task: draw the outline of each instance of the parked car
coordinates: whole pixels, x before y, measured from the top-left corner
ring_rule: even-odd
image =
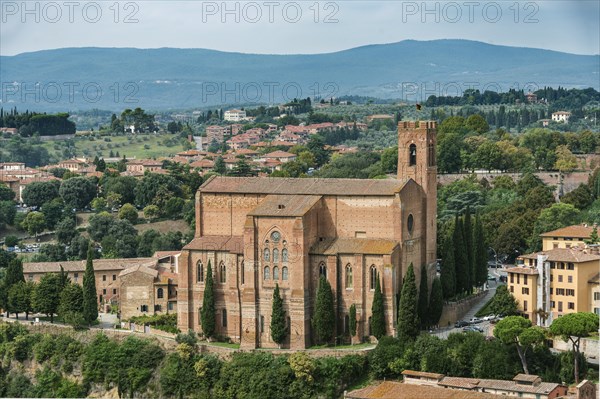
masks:
[[[495,317],[495,315],[491,314],[489,315],[487,315],[482,318],[483,321],[490,321],[494,319]]]
[[[481,327],[475,326],[466,326],[468,327],[464,327],[462,331],[465,332],[470,332],[468,331],[475,332],[483,333],[483,329]]]
[[[477,317],[474,317],[469,320],[469,324],[476,324],[481,322],[482,321],[481,319]]]
[[[455,324],[455,328],[459,328],[464,327],[469,325],[469,323],[465,321],[457,321]]]
[[[496,281],[496,277],[490,274],[489,276],[488,274],[487,280],[490,281]]]

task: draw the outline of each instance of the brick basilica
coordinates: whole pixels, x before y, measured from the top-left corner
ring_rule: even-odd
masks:
[[[213,267],[217,334],[241,343],[241,348],[277,348],[271,339],[269,327],[274,286],[279,285],[288,321],[289,333],[283,348],[302,349],[312,345],[311,323],[319,277],[326,276],[334,293],[337,335],[341,336],[348,332],[348,311],[353,303],[357,311],[357,338],[370,336],[369,322],[376,278],[380,279],[384,301],[387,334],[394,334],[397,299],[407,267],[413,263],[418,284],[421,267],[428,267],[428,272],[433,275],[436,256],[436,121],[401,121],[398,125],[398,173],[396,179],[371,180],[351,179],[228,177],[210,177],[196,193],[196,224],[195,237],[183,250],[179,261],[178,304],[178,327],[183,331],[192,330],[201,331],[200,314],[208,263]]]

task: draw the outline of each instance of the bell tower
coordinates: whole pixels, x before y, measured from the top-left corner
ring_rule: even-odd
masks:
[[[424,206],[426,236],[426,261],[428,265],[436,262],[436,244],[437,224],[436,220],[437,202],[437,179],[436,144],[437,122],[433,121],[399,121],[398,126],[398,172],[397,179],[402,180],[412,179],[423,189],[426,199]]]

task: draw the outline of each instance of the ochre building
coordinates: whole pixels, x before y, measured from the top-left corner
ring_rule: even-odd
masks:
[[[379,278],[383,292],[387,334],[394,334],[398,297],[407,268],[413,263],[418,284],[421,267],[427,267],[431,277],[435,273],[436,245],[436,123],[431,121],[403,122],[398,125],[399,154],[397,179],[375,180],[345,179],[226,177],[212,177],[201,186],[196,195],[196,237],[183,249],[179,262],[178,301],[178,327],[183,331],[190,329],[201,332],[200,313],[209,263],[214,277],[217,334],[240,343],[242,348],[273,348],[278,346],[269,337],[273,290],[279,285],[286,313],[289,335],[283,347],[298,349],[309,347],[314,341],[311,325],[319,277],[326,276],[334,293],[337,337],[347,337],[349,307],[356,305],[358,323],[357,336],[361,338],[370,336],[369,324],[375,284]]]

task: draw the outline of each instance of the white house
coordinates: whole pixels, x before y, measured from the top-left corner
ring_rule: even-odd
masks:
[[[566,111],[559,111],[552,113],[552,120],[558,122],[563,122],[568,123],[571,113]]]
[[[225,111],[224,116],[224,120],[227,121],[231,121],[236,122],[241,121],[246,119],[246,110],[233,109],[231,110]]]

